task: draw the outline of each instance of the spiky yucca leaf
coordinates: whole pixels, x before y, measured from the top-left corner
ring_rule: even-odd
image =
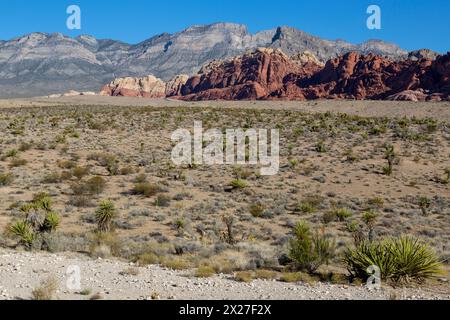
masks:
[[[436,255],[427,245],[415,238],[407,236],[403,236],[399,238],[389,238],[379,242],[364,242],[354,249],[347,249],[344,255],[344,262],[351,274],[363,279],[367,278],[367,267],[374,265],[380,269],[382,279],[390,279],[397,282],[407,282],[413,280],[418,281],[422,281],[433,276],[438,273],[441,265]]]
[[[423,243],[417,239],[409,236],[403,236],[394,240],[391,250],[393,256],[394,256],[396,267],[393,277],[396,281],[407,282],[411,280],[422,281],[425,279],[429,278],[440,272],[440,263],[437,257],[427,244]]]
[[[24,220],[19,220],[8,226],[8,227],[7,231],[12,235],[19,238],[21,243],[26,246],[29,247],[31,246],[33,241],[35,237],[35,235],[32,228],[30,224],[29,224]]]
[[[48,212],[45,217],[45,218],[42,229],[47,232],[52,232],[56,230],[56,229],[59,225],[61,221],[61,217],[57,213],[53,212]]]
[[[347,249],[344,254],[344,262],[347,266],[347,268],[351,275],[364,279],[368,277],[367,269],[371,266],[376,265],[380,270],[380,275],[382,279],[388,278],[392,275],[394,268],[394,261],[389,249],[390,245],[387,241],[374,243],[367,241],[363,241],[359,246],[354,249]]]
[[[108,232],[112,229],[111,228],[112,221],[117,214],[116,208],[112,202],[108,200],[104,200],[99,203],[99,204],[98,208],[95,214],[96,220],[98,227],[98,231],[103,232]]]

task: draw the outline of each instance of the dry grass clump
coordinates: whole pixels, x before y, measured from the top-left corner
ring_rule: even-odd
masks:
[[[213,276],[215,274],[215,270],[212,266],[208,265],[202,265],[198,267],[195,273],[195,275],[196,277],[205,278]]]
[[[32,290],[32,300],[50,300],[54,299],[54,296],[57,290],[58,290],[59,284],[57,279],[53,277],[50,277],[45,280],[42,281],[40,285]]]

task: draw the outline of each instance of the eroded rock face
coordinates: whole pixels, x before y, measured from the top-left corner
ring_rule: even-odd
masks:
[[[254,52],[219,63],[215,61],[202,68],[201,73],[189,79],[180,91],[183,100],[199,100],[282,99],[288,100],[321,99],[379,99],[421,101],[434,101],[449,100],[450,90],[450,53],[439,57],[435,60],[429,58],[411,59],[396,61],[374,54],[363,55],[356,52],[351,52],[337,58],[329,60],[323,67],[311,53],[304,53],[290,58],[278,49],[259,49]]]
[[[166,96],[166,83],[160,79],[153,76],[154,75],[151,75],[141,78],[128,77],[115,79],[110,83],[102,88],[100,92],[101,95],[117,96],[134,97],[157,98],[161,98]]]
[[[303,53],[299,53],[292,56],[291,55],[291,60],[298,63],[300,66],[304,66],[310,64],[314,64],[318,66],[323,67],[325,66],[325,64],[317,58],[314,54],[309,51],[304,51]]]
[[[189,78],[189,76],[187,75],[177,75],[166,83],[165,93],[167,97],[176,96],[181,94],[181,88],[185,85]]]
[[[246,99],[250,100],[259,99],[270,99],[271,93],[282,89],[288,76],[291,74],[301,75],[305,77],[312,74],[321,67],[312,63],[307,67],[302,67],[291,59],[279,49],[260,48],[253,52],[221,62],[214,61],[201,69],[200,73],[188,80],[181,90],[182,99],[187,100],[237,100]]]

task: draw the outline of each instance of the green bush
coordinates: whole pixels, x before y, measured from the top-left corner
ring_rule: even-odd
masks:
[[[408,282],[412,280],[420,282],[439,273],[440,263],[434,252],[428,246],[417,239],[409,236],[403,236],[399,238],[390,238],[377,242],[371,242],[365,241],[354,249],[347,249],[344,254],[344,262],[352,276],[364,279],[368,278],[367,268],[374,265],[380,268],[381,278],[387,280],[392,280],[396,282]]]
[[[338,220],[342,222],[346,220],[348,218],[352,216],[352,212],[349,209],[345,208],[338,208],[333,211],[334,215],[336,216]]]
[[[290,239],[289,244],[289,258],[293,261],[298,270],[304,270],[310,273],[314,272],[322,265],[328,263],[330,259],[334,256],[334,252],[335,246],[333,242],[322,234],[316,233],[311,233],[309,225],[305,222],[299,222],[294,228],[294,238]]]
[[[6,174],[1,173],[0,176],[0,186],[6,186],[11,184],[14,180],[14,176],[10,173],[4,173]]]
[[[236,180],[231,181],[230,185],[235,189],[243,189],[247,187],[248,185],[248,184],[245,180],[239,179],[234,179]]]

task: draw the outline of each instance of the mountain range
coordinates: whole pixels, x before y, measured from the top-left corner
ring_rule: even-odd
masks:
[[[15,97],[38,96],[67,91],[71,89],[83,91],[98,91],[101,86],[115,78],[127,76],[140,77],[151,74],[166,81],[179,74],[194,75],[206,62],[232,57],[260,47],[279,49],[289,55],[298,54],[306,50],[312,53],[323,62],[351,51],[363,54],[374,53],[396,60],[408,57],[408,52],[396,45],[377,40],[372,40],[356,45],[340,40],[325,40],[291,27],[282,27],[251,34],[245,25],[229,23],[216,23],[210,25],[192,26],[180,32],[172,34],[164,33],[134,45],[108,39],[99,39],[86,35],[71,38],[60,33],[33,33],[7,41],[0,41],[0,97]]]

